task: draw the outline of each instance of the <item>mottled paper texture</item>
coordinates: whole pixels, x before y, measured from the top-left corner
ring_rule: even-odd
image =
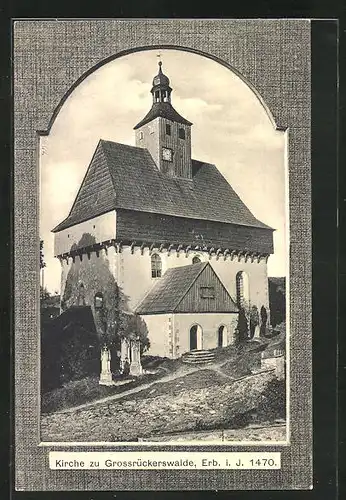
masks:
[[[15,310],[15,485],[17,490],[213,490],[249,490],[310,489],[312,484],[312,400],[311,391],[312,369],[311,332],[311,226],[310,77],[310,20],[118,20],[17,20],[13,25],[14,166]],[[225,445],[166,444],[163,451],[195,452],[230,451],[281,452],[281,469],[259,470],[123,470],[111,473],[106,470],[53,470],[49,468],[49,451],[115,452],[113,445],[100,446],[94,443],[59,446],[42,444],[40,429],[40,330],[39,209],[40,203],[39,136],[47,136],[54,121],[66,99],[84,78],[106,62],[143,49],[174,49],[202,55],[219,63],[239,75],[256,94],[272,118],[273,127],[286,131],[287,149],[289,212],[285,221],[289,224],[290,253],[289,258],[289,312],[287,328],[289,332],[289,390],[288,397],[289,443],[284,445],[248,446],[229,443]],[[117,446],[116,451],[161,451],[160,445],[138,443]]]

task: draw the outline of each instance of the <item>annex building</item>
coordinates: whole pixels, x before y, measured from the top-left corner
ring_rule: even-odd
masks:
[[[121,289],[123,306],[128,312],[140,315],[147,325],[150,342],[150,354],[175,358],[187,351],[195,349],[208,349],[233,343],[240,307],[246,311],[257,310],[261,322],[269,320],[267,261],[273,250],[273,229],[256,219],[219,171],[217,166],[191,158],[191,135],[192,123],[180,115],[172,106],[170,80],[163,73],[160,61],[158,74],[154,77],[151,91],[153,102],[148,114],[134,127],[135,147],[100,139],[68,217],[53,229],[55,236],[55,255],[61,262],[61,294],[63,310],[80,305],[89,306],[95,314],[95,298],[102,298],[106,306],[110,302],[114,282]]]

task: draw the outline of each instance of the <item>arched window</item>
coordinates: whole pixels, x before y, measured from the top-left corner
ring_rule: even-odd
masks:
[[[100,292],[99,292],[95,294],[94,301],[95,309],[102,309],[103,305],[103,294]]]
[[[179,138],[181,139],[185,139],[185,132],[184,128],[179,128]]]
[[[242,307],[242,308],[246,307],[249,303],[249,284],[248,275],[243,271],[241,271],[237,273],[236,278],[236,287],[237,303],[238,307]]]
[[[196,264],[201,262],[201,260],[198,256],[194,256],[192,260],[192,264]]]
[[[203,334],[202,327],[198,324],[194,324],[190,329],[190,350],[200,350],[202,349],[203,339],[202,340]]]
[[[157,254],[153,254],[151,257],[151,270],[152,278],[157,278],[161,277],[162,273],[162,264],[160,256]]]
[[[221,325],[218,329],[218,347],[225,347],[227,344],[227,328],[223,325]]]

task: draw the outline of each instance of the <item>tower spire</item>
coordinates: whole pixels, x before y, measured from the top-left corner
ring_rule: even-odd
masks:
[[[162,68],[162,63],[161,59],[157,62],[159,67],[158,73],[153,80],[151,92],[153,96],[153,103],[166,102],[171,102],[171,95],[172,89],[170,86],[170,82],[168,77],[163,73]],[[157,56],[161,58],[161,55]]]
[[[145,117],[134,127],[136,136],[136,146],[147,149],[151,155],[158,169],[164,173],[171,177],[177,177],[192,178],[191,147],[191,134],[190,130],[192,123],[187,120],[178,113],[171,104],[171,94],[172,90],[169,78],[162,72],[162,61],[158,60],[158,73],[153,77],[151,93],[153,97],[153,103],[151,108]]]

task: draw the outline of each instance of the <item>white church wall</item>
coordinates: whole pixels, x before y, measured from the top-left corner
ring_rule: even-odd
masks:
[[[201,326],[202,330],[202,349],[212,349],[218,347],[218,328],[222,325],[226,326],[228,334],[227,345],[232,344],[235,339],[234,333],[237,325],[238,313],[202,313],[198,314],[192,313],[187,314],[175,314],[173,319],[174,329],[174,336],[179,347],[179,354],[190,351],[190,330],[193,325],[197,324]]]
[[[125,295],[129,297],[129,307],[133,310],[149,291],[155,282],[156,278],[152,278],[151,271],[151,258],[149,248],[143,248],[143,256],[140,247],[135,247],[132,254],[130,246],[124,246],[122,250],[118,255],[119,261],[119,268],[118,281]]]
[[[150,348],[145,354],[149,355],[173,358],[172,348],[171,350],[172,342],[172,314],[157,314],[153,315],[142,315],[141,317],[145,322],[147,326],[150,343]]]
[[[114,211],[109,212],[63,230],[55,234],[54,251],[55,256],[61,255],[70,251],[73,245],[78,245],[83,235],[90,235],[95,241],[95,243],[100,243],[109,240],[114,239],[116,235],[116,212]]]
[[[192,259],[197,255],[202,262],[209,262],[219,277],[234,301],[236,302],[236,276],[239,271],[245,271],[249,279],[250,301],[251,305],[256,305],[259,311],[262,305],[266,308],[269,315],[269,298],[268,287],[267,264],[263,258],[258,263],[256,259],[252,262],[249,258],[245,263],[245,258],[241,257],[240,263],[236,257],[231,260],[229,256],[225,260],[222,255],[218,258],[213,254],[210,260],[208,252],[189,251],[186,255],[183,251],[178,254],[174,249],[169,255],[167,251],[160,252],[163,273],[169,268],[184,266],[192,264]]]
[[[237,256],[231,260],[229,256],[225,260],[223,256],[217,258],[214,254],[209,260],[209,254],[205,252],[188,251],[187,256],[184,251],[178,253],[174,249],[169,252],[164,248],[160,253],[157,248],[157,252],[161,259],[162,265],[162,275],[170,268],[191,265],[193,257],[198,256],[202,262],[206,261],[210,263],[234,301],[236,302],[236,276],[239,271],[245,271],[249,279],[250,301],[251,305],[256,305],[259,311],[263,305],[266,309],[269,317],[269,302],[268,287],[267,264],[263,258],[258,263],[256,259],[252,262],[249,258],[246,262],[243,256],[239,263]],[[157,278],[152,278],[151,273],[151,257],[149,248],[144,248],[143,255],[139,247],[135,247],[132,252],[129,246],[124,246],[122,251],[118,256],[119,262],[117,279],[124,292],[129,298],[130,309],[134,309],[145,296],[154,284]]]
[[[214,255],[210,261],[213,268],[228,291],[234,301],[236,302],[236,276],[239,271],[243,271],[248,275],[249,283],[249,294],[250,304],[257,306],[259,311],[263,305],[266,308],[269,316],[269,300],[268,287],[267,264],[263,258],[260,262],[248,260],[246,263],[244,257],[242,257],[239,263],[237,257],[231,261],[229,257],[225,260],[222,256],[218,259]]]
[[[159,165],[160,161],[160,120],[161,119],[157,118],[148,123],[144,125],[135,131],[135,145],[138,147],[147,148],[156,164]]]

